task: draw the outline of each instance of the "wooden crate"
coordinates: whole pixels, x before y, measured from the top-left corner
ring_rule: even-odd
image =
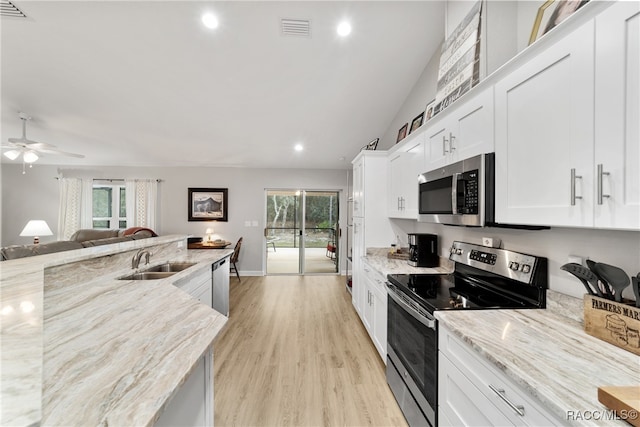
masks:
[[[584,298],[584,327],[586,333],[624,349],[635,354],[640,355],[640,308],[635,307],[632,302],[626,302],[620,303],[588,294]]]

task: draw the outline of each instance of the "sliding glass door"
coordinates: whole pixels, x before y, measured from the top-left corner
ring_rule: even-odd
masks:
[[[334,274],[338,273],[339,243],[339,191],[285,190],[266,190],[266,221],[265,236],[266,266],[267,274],[287,274],[330,273]]]

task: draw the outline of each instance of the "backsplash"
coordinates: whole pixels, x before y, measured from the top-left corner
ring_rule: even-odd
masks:
[[[415,221],[393,219],[391,223],[395,233],[399,236],[402,243],[406,242],[406,233],[433,233],[439,235],[440,256],[448,256],[448,250],[453,240],[481,244],[483,237],[496,237],[502,240],[501,248],[548,258],[549,288],[554,291],[581,299],[584,294],[584,287],[576,278],[561,270],[560,266],[568,262],[569,255],[575,255],[620,267],[629,275],[636,275],[640,270],[640,232],[611,230],[555,228],[547,230],[520,230],[497,228],[479,228],[448,226],[437,224],[419,223]],[[622,293],[625,298],[634,299],[632,290],[630,286]]]

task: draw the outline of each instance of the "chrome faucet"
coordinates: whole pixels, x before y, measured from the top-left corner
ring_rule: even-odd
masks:
[[[132,260],[132,269],[134,269],[138,268],[139,264],[143,255],[145,256],[145,265],[149,263],[151,254],[149,251],[140,249],[133,257]]]

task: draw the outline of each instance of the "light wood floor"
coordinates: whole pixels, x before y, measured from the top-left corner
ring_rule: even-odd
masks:
[[[236,279],[231,279],[230,298],[230,319],[214,343],[214,367],[215,426],[407,426],[406,422],[386,382],[384,365],[351,304],[350,295],[345,289],[343,276],[267,276],[263,277],[243,277],[240,285]]]

